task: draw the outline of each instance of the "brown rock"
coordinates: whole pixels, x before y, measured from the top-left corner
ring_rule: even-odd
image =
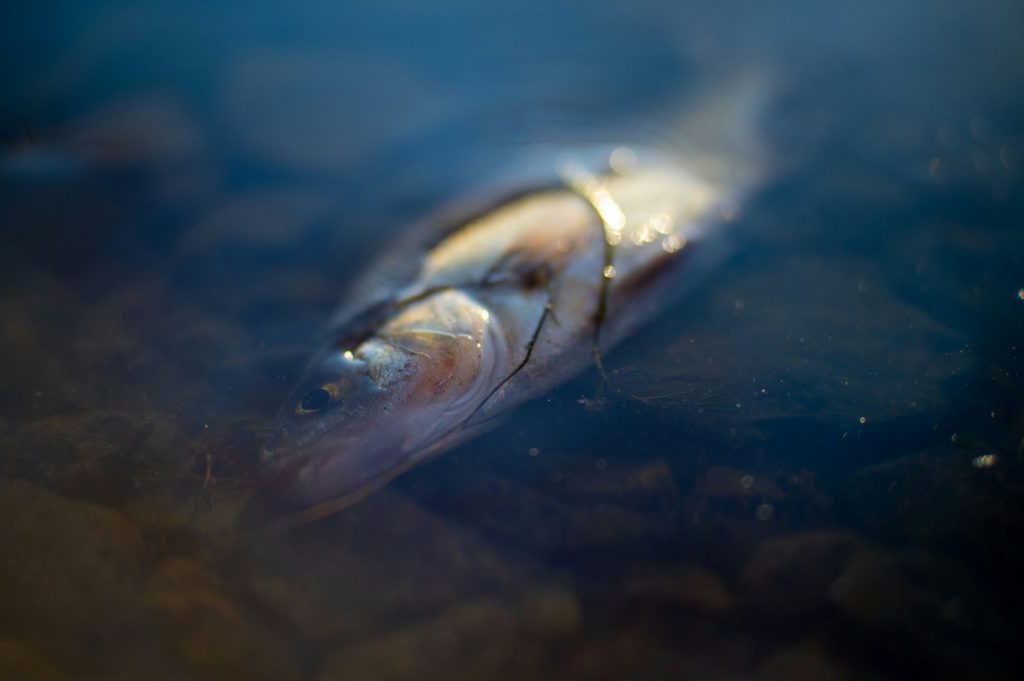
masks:
[[[68,500],[27,483],[11,482],[0,485],[0,542],[5,548],[5,559],[0,562],[0,626],[59,667],[75,668],[79,673],[94,670],[116,658],[119,650],[144,648],[145,632],[141,627],[138,604],[146,551],[138,531],[113,511]]]
[[[73,125],[65,135],[65,143],[81,151],[89,151],[109,161],[131,163],[169,163],[198,154],[202,144],[199,132],[177,103],[169,98],[157,95],[144,95],[134,98],[121,98],[114,104],[103,107],[87,115]],[[154,135],[153,130],[160,130],[160,135]]]
[[[8,453],[5,463],[6,472],[9,476],[28,480],[69,497],[114,506],[121,504],[129,494],[140,451],[152,428],[146,421],[119,412],[96,411],[73,414],[60,414],[30,422],[4,443]]]
[[[876,649],[902,659],[918,659],[921,673],[978,679],[1008,679],[1019,655],[1020,627],[1001,619],[997,606],[978,590],[977,582],[947,558],[917,551],[882,552],[875,550],[862,550],[855,555],[829,591],[832,600],[849,621],[856,624]],[[935,658],[934,651],[942,651],[940,658]]]
[[[363,633],[364,626],[362,621],[350,613],[339,603],[330,601],[327,595],[304,580],[297,580],[256,573],[248,580],[247,591],[261,607],[270,613],[273,620],[287,626],[300,634],[305,641],[316,643],[334,639],[346,639]]]
[[[970,625],[970,611],[965,609],[976,597],[975,589],[965,577],[956,573],[938,557],[918,552],[885,553],[873,550],[864,550],[857,553],[838,577],[830,591],[831,598],[845,614],[866,628],[881,631],[919,627],[922,618],[937,623],[945,622],[953,627]]]
[[[735,468],[718,466],[710,468],[697,485],[694,494],[697,498],[706,500],[717,499],[757,499],[777,501],[783,499],[784,495],[774,480],[763,476],[750,473]]]
[[[663,605],[677,606],[711,615],[722,615],[734,609],[735,603],[734,597],[714,573],[696,566],[674,566],[668,568],[631,577],[626,586],[628,596]]]
[[[762,663],[755,676],[756,681],[843,681],[862,678],[846,669],[835,661],[820,644],[814,641],[806,641],[797,645],[773,654]]]
[[[571,592],[555,589],[540,589],[526,595],[522,604],[521,612],[525,624],[533,634],[553,637],[571,634],[580,627],[582,616],[577,598]]]
[[[373,678],[379,681],[394,681],[402,679],[514,679],[536,659],[536,651],[524,648],[517,635],[520,624],[513,608],[507,603],[486,599],[459,605],[433,619],[399,630],[331,655],[325,660],[317,676],[320,681]]]
[[[193,560],[178,558],[164,562],[152,576],[146,589],[145,602],[156,623],[161,643],[170,657],[186,670],[189,678],[232,678],[285,680],[297,678],[286,643],[263,626],[231,599],[221,578],[205,566]]]
[[[511,679],[534,678],[550,657],[552,648],[577,631],[581,620],[580,607],[574,594],[555,588],[543,588],[523,594],[516,605],[507,600],[486,598],[464,602],[409,627],[386,633],[374,639],[330,655],[321,666],[318,678],[324,681],[336,679],[371,678],[386,681],[398,679]]]
[[[662,496],[670,496],[675,489],[670,466],[665,461],[655,461],[642,466],[619,467],[612,462],[602,470],[590,463],[585,470],[566,472],[564,485],[566,492],[573,495],[592,498],[603,497],[625,501],[636,500],[646,500]]]
[[[842,531],[818,531],[770,538],[758,547],[742,571],[741,581],[755,604],[779,615],[804,616],[829,606],[829,594],[833,584],[846,567],[861,543],[852,535]]]
[[[0,638],[0,678],[9,679],[16,679],[20,681],[58,681],[67,677],[54,668],[44,659],[23,644],[14,639]]]
[[[539,677],[588,681],[599,679],[699,679],[709,681],[727,681],[742,678],[749,656],[748,643],[742,638],[721,630],[708,632],[708,637],[692,643],[694,649],[684,650],[666,645],[663,640],[634,631],[617,631],[593,643],[574,647],[561,663],[558,673]]]

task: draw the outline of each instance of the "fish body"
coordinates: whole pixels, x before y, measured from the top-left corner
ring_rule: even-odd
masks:
[[[347,307],[279,413],[277,437],[261,452],[261,464],[270,485],[301,505],[361,496],[423,460],[487,429],[514,406],[547,391],[591,364],[684,286],[681,270],[696,271],[717,250],[710,236],[730,217],[751,183],[730,170],[663,157],[649,163],[612,164],[601,173],[563,167],[558,184],[520,196],[461,223],[424,249],[408,278]]]

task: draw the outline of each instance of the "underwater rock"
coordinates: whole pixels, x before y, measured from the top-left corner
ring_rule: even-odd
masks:
[[[749,641],[734,631],[712,628],[695,631],[689,630],[683,635],[676,629],[653,634],[640,628],[619,627],[609,636],[605,636],[596,641],[575,646],[567,654],[552,678],[588,681],[595,679],[698,679],[710,681],[728,681],[745,678],[745,672],[749,665],[750,653]]]
[[[53,350],[57,334],[48,328],[30,299],[7,299],[0,302],[0,355],[4,379],[0,387],[0,404],[5,418],[17,423],[63,411],[80,409],[94,399],[93,389],[85,385],[74,374],[67,358]],[[62,310],[72,308],[77,302],[72,295],[54,281],[36,275],[31,286],[39,295],[55,301],[53,305]]]
[[[776,531],[774,520],[777,509],[793,505],[774,474],[768,474],[754,470],[749,471],[725,466],[716,466],[707,470],[696,482],[684,501],[685,516],[692,522],[692,528],[709,540],[717,534],[727,533],[731,538],[730,542],[720,545],[719,549],[732,548],[728,553],[734,554],[729,563],[741,558],[736,550],[759,540],[767,534]]]
[[[500,600],[485,598],[460,604],[436,617],[375,638],[329,656],[320,667],[317,678],[322,681],[364,678],[392,681],[402,679],[510,679],[533,678],[550,654],[550,648],[575,630],[579,617],[574,597],[568,594],[550,592],[543,595],[530,596],[519,606]]]
[[[668,567],[659,570],[642,572],[628,576],[626,583],[626,593],[629,598],[634,598],[659,607],[679,607],[707,615],[720,616],[733,611],[736,606],[736,600],[724,583],[712,572],[701,567],[684,565]]]
[[[643,503],[661,499],[671,500],[676,492],[671,468],[667,462],[658,460],[639,466],[624,462],[608,461],[600,458],[596,465],[586,460],[579,470],[564,471],[564,488],[567,495],[578,498],[593,499],[602,499],[623,502]],[[570,463],[573,459],[568,459],[566,463]]]
[[[499,511],[481,516],[481,523],[493,531],[514,532],[519,539],[547,551],[581,551],[603,549],[668,537],[673,520],[660,514],[637,511],[619,504],[604,502],[568,503],[558,496],[531,489],[523,489],[506,500],[507,506]]]
[[[315,645],[340,640],[351,640],[353,636],[365,635],[368,628],[367,619],[354,612],[332,594],[327,592],[321,585],[308,580],[296,581],[283,576],[260,573],[251,574],[244,584],[244,591],[262,611],[269,613],[271,620],[298,633],[305,640]]]
[[[1009,679],[1010,658],[1017,655],[1022,633],[1019,627],[1003,620],[994,604],[982,594],[970,576],[943,557],[918,551],[883,552],[876,550],[862,550],[855,555],[830,588],[829,598],[849,620],[857,625],[879,651],[899,661],[928,659],[932,651],[943,650],[941,669],[934,667],[936,673],[964,675],[981,679]],[[928,669],[928,663],[921,662],[922,669]]]
[[[759,667],[753,678],[757,681],[821,681],[826,679],[830,681],[866,681],[877,678],[874,674],[868,675],[846,668],[830,655],[823,644],[813,638],[770,655]]]
[[[669,537],[676,520],[667,510],[676,502],[674,483],[662,476],[668,469],[659,465],[622,470],[612,463],[600,468],[590,459],[582,463],[537,467],[540,478],[527,483],[515,476],[501,476],[482,468],[471,476],[455,475],[459,470],[444,471],[444,476],[426,476],[416,493],[448,513],[490,533],[515,538],[515,542],[545,551],[580,551],[613,547],[623,542],[637,543]],[[571,482],[578,473],[584,478],[581,484]]]
[[[905,547],[918,546],[956,556],[970,556],[991,571],[985,578],[1008,610],[1019,609],[1024,603],[1024,590],[1020,586],[1020,575],[1024,567],[1024,553],[1017,542],[1007,540],[1024,532],[1024,490],[1021,461],[1014,450],[1017,442],[996,441],[982,433],[960,433],[954,442],[863,469],[842,484],[836,509],[853,524],[888,543]],[[995,453],[988,466],[978,466],[979,457]]]
[[[895,295],[891,275],[877,261],[828,258],[795,254],[727,272],[710,297],[689,303],[685,314],[667,315],[664,332],[630,341],[630,371],[621,373],[620,386],[642,396],[656,384],[660,407],[697,410],[701,418],[687,423],[704,432],[737,432],[762,438],[797,418],[854,437],[862,416],[872,425],[949,407],[955,397],[945,389],[949,380],[970,370],[978,360],[962,333]],[[679,339],[666,346],[665,336]]]
[[[515,654],[511,651],[495,650],[495,642],[505,641],[514,620],[506,609],[491,602],[462,607],[459,611],[448,614],[436,622],[424,624],[377,639],[349,650],[333,654],[320,667],[317,678],[323,681],[330,681],[351,678],[374,678],[384,681],[401,679],[468,678],[474,675],[499,676],[502,668]],[[485,646],[491,649],[486,654],[480,650]],[[472,637],[468,643],[465,638],[468,633]],[[464,657],[458,659],[460,651]]]
[[[705,504],[717,499],[732,500],[740,500],[755,499],[769,501],[778,501],[784,499],[784,494],[774,480],[769,477],[754,474],[730,467],[716,466],[707,470],[694,489],[693,496]]]
[[[240,608],[230,596],[230,590],[220,576],[204,565],[188,558],[171,558],[160,565],[149,579],[143,598],[147,608],[155,615],[161,643],[172,659],[185,670],[187,676],[205,678],[232,678],[285,680],[300,678],[297,672],[291,665],[291,655],[286,642],[269,630],[252,614]]]
[[[522,619],[529,624],[532,634],[543,636],[565,636],[573,633],[580,627],[582,619],[581,607],[576,596],[571,591],[552,587],[536,588],[524,595],[520,607]]]
[[[143,165],[165,165],[181,162],[199,155],[205,147],[202,136],[194,120],[187,115],[180,103],[170,96],[144,93],[129,97],[118,98],[111,103],[97,108],[71,123],[59,137],[60,143],[71,150],[98,158],[106,162]]]
[[[168,412],[181,412],[182,406],[203,400],[201,404],[215,406],[217,402],[208,393],[211,389],[210,383],[222,374],[224,365],[237,356],[238,349],[251,346],[251,340],[242,323],[229,321],[197,304],[173,298],[161,277],[147,277],[99,301],[81,321],[72,337],[72,348],[78,363],[91,373],[96,382],[109,386],[115,397],[137,404],[140,395],[145,397],[145,406],[152,408],[161,407]],[[217,291],[210,291],[205,300],[206,305],[223,304]],[[154,385],[162,386],[159,391],[152,390]]]
[[[28,423],[4,444],[8,455],[3,468],[8,477],[28,480],[68,497],[111,506],[121,505],[130,493],[133,476],[139,462],[141,449],[152,429],[144,419],[119,412],[97,411],[75,414],[59,414]]]
[[[949,544],[965,543],[976,546],[988,543],[989,518],[1000,516],[1007,520],[1013,512],[1014,486],[997,474],[1010,467],[1004,465],[995,471],[981,470],[972,462],[977,453],[1001,450],[990,443],[980,447],[960,447],[966,439],[962,435],[954,445],[941,445],[934,450],[912,454],[862,469],[843,483],[839,500],[839,510],[868,532],[899,542],[923,537]],[[1024,498],[1018,491],[1017,498]]]
[[[256,560],[263,570],[244,586],[264,611],[277,613],[283,622],[302,631],[315,625],[324,627],[311,635],[318,641],[331,639],[336,647],[395,627],[397,622],[417,621],[487,593],[509,600],[522,596],[523,585],[547,581],[550,568],[521,551],[496,541],[478,528],[433,511],[402,494],[398,488],[387,488],[365,502],[318,523],[301,527],[257,545]],[[312,622],[296,622],[308,614]]]
[[[35,652],[23,644],[14,639],[0,638],[0,678],[24,681],[58,681],[69,678],[57,670]]]
[[[862,543],[851,533],[837,530],[823,530],[768,538],[756,549],[743,569],[740,578],[753,606],[765,610],[778,617],[803,617],[822,611],[830,606],[829,594],[835,582]]]
[[[0,562],[0,619],[7,634],[15,636],[57,668],[74,669],[77,674],[95,673],[119,659],[119,651],[144,648],[147,635],[138,606],[146,560],[145,546],[138,530],[113,511],[69,500],[24,482],[0,482],[0,514],[5,520],[0,526],[0,543],[8,549],[7,558]]]

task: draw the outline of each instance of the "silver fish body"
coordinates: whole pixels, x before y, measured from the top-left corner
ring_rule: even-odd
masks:
[[[504,203],[454,229],[426,250],[408,281],[368,301],[365,309],[346,313],[278,414],[278,435],[260,454],[268,484],[299,504],[310,505],[334,499],[362,496],[424,459],[481,432],[516,405],[551,389],[587,366],[650,315],[681,285],[682,273],[713,259],[715,240],[707,238],[729,219],[751,186],[750,177],[668,159],[595,175],[581,170],[564,170],[564,183]]]

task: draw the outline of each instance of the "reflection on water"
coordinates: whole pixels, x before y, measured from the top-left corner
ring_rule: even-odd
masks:
[[[900,678],[929,675],[1013,678],[1021,631],[1024,435],[1021,192],[1020,10],[1008,2],[985,9],[789,2],[767,14],[731,3],[709,8],[667,3],[491,8],[451,0],[426,8],[411,3],[254,5],[239,13],[184,4],[161,8],[112,1],[75,10],[3,9],[4,105],[0,111],[0,265],[3,270],[0,411],[0,541],[0,669],[4,678],[741,678]],[[768,63],[785,78],[763,126],[778,152],[778,173],[741,212],[729,261],[606,359],[616,390],[601,390],[593,371],[517,411],[502,427],[406,475],[363,503],[326,520],[272,538],[251,530],[263,517],[252,469],[272,416],[356,269],[421,216],[490,184],[537,147],[680,141],[668,112],[724,69]]]

